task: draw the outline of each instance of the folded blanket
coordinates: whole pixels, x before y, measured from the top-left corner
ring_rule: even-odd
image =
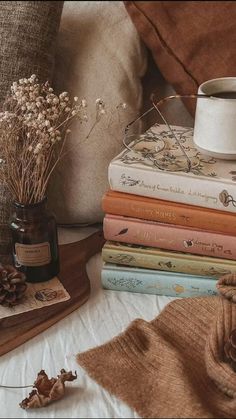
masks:
[[[236,374],[234,370],[234,358],[235,350],[231,332],[236,326],[236,275],[226,275],[218,281],[217,286],[220,294],[216,297],[203,297],[179,299],[169,303],[159,316],[150,322],[139,319],[133,321],[124,332],[107,343],[77,356],[78,362],[96,382],[129,405],[142,417],[149,418],[236,418]]]

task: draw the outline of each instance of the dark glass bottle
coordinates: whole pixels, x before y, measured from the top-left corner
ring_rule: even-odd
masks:
[[[26,278],[28,282],[41,282],[49,280],[54,277],[59,273],[59,261],[58,242],[56,221],[53,215],[47,210],[47,198],[37,204],[25,205],[15,202],[13,205],[13,211],[10,223],[10,227],[12,235],[12,247],[13,259],[15,267],[26,274]]]

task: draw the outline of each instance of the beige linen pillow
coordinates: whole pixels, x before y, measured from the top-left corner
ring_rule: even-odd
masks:
[[[64,5],[59,35],[55,71],[55,86],[58,91],[67,90],[72,96],[85,97],[88,103],[88,112],[93,114],[88,123],[83,125],[76,121],[66,146],[67,154],[60,163],[52,179],[48,193],[49,203],[55,214],[59,223],[64,224],[75,224],[92,223],[101,221],[103,216],[101,205],[101,199],[108,186],[108,177],[107,172],[109,161],[123,148],[122,139],[123,133],[122,129],[139,113],[142,103],[142,95],[141,78],[145,72],[147,63],[145,50],[137,32],[126,11],[122,2],[108,1],[85,2],[81,1],[66,1]],[[83,140],[95,116],[95,101],[99,97],[105,101],[108,113],[97,127],[88,141]],[[119,113],[121,122],[115,109],[118,104],[123,102],[127,103],[127,110]]]

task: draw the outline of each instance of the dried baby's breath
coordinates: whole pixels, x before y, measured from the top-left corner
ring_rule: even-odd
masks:
[[[4,104],[3,110],[0,114],[0,180],[6,184],[15,200],[23,204],[30,204],[38,202],[44,198],[50,177],[58,162],[64,154],[64,147],[67,137],[70,133],[69,125],[76,119],[82,123],[88,121],[87,110],[87,103],[85,99],[80,100],[76,96],[71,101],[67,91],[57,95],[48,82],[40,84],[35,74],[29,78],[25,78],[13,83],[11,87],[11,91]],[[95,122],[88,131],[88,137],[105,112],[105,103],[99,98],[95,103],[96,111]]]

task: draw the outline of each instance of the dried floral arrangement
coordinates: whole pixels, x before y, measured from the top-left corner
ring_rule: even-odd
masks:
[[[3,109],[0,113],[0,182],[4,182],[9,190],[14,200],[22,204],[33,204],[41,201],[45,196],[49,179],[59,160],[63,157],[65,141],[70,132],[70,126],[75,118],[82,123],[87,121],[87,104],[85,98],[80,101],[76,96],[71,101],[67,92],[57,95],[48,82],[40,84],[35,74],[29,78],[25,78],[13,83],[9,94],[4,102]],[[105,104],[100,98],[96,100],[96,118],[86,137],[88,137],[105,112]]]

